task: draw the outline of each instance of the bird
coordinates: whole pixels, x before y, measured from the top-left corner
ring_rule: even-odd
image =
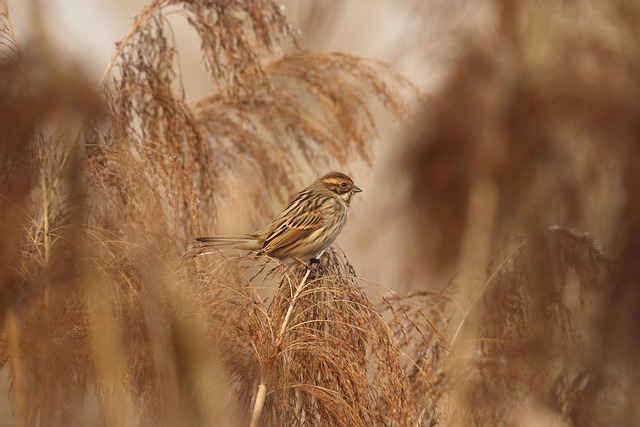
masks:
[[[342,230],[347,220],[349,208],[354,195],[362,191],[347,174],[333,171],[319,178],[300,192],[277,217],[261,230],[247,234],[228,236],[196,237],[197,242],[206,243],[205,247],[232,248],[252,251],[278,259],[290,265],[296,262],[311,263],[318,261],[323,252],[332,244]]]

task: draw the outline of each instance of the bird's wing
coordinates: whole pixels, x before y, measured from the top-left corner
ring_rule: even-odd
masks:
[[[283,221],[266,237],[262,249],[264,253],[269,254],[307,236],[314,231],[321,227],[325,220],[322,212],[318,210],[313,211],[302,212],[291,218]]]

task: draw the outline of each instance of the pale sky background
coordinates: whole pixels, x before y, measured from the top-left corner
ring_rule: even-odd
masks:
[[[447,0],[421,0],[413,2],[397,2],[389,0],[345,0],[337,2],[328,0],[290,0],[281,2],[289,19],[297,24],[309,13],[309,4],[341,4],[332,7],[335,11],[330,23],[324,26],[325,31],[314,34],[302,34],[303,45],[312,49],[347,51],[352,53],[389,61],[415,81],[425,87],[435,84],[443,65],[447,64],[455,52],[457,39],[453,36],[467,32],[487,21],[487,15],[482,7],[483,1],[474,2],[474,6],[464,6],[466,2]],[[8,0],[10,15],[19,39],[24,42],[30,30],[31,10],[34,5],[41,11],[48,33],[56,45],[67,51],[87,67],[87,72],[97,80],[103,71],[114,49],[115,43],[125,35],[135,16],[149,2],[140,0]],[[186,43],[181,53],[184,62],[199,58],[198,41],[190,33],[188,27],[179,21],[175,29],[178,40]],[[416,43],[421,53],[417,55],[396,48],[400,46],[406,47],[408,43]]]

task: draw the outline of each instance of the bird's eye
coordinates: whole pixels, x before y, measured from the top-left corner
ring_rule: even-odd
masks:
[[[342,182],[340,185],[341,187],[346,189],[347,187],[347,186],[346,182]]]

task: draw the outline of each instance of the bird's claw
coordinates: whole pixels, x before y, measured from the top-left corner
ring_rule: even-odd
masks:
[[[307,267],[311,272],[311,273],[315,278],[319,273],[323,274],[325,271],[325,269],[319,258],[311,258],[308,263]]]

